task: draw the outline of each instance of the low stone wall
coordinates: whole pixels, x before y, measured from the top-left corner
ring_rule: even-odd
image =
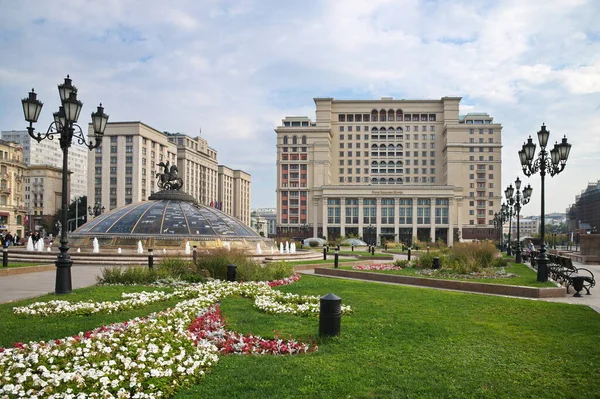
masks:
[[[342,277],[373,281],[422,286],[445,289],[501,295],[532,298],[540,298],[563,297],[566,295],[566,288],[562,287],[550,288],[541,288],[484,283],[452,280],[448,280],[428,278],[397,275],[356,271],[319,267],[314,270],[316,275]]]

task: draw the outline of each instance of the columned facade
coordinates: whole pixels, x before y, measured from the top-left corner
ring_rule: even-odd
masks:
[[[309,223],[313,235],[333,239],[340,237],[360,237],[367,242],[380,244],[385,241],[411,243],[416,239],[429,242],[441,240],[449,244],[455,243],[456,235],[463,240],[488,238],[493,227],[493,216],[501,207],[501,125],[493,122],[493,118],[484,113],[459,114],[460,97],[444,97],[439,100],[395,100],[389,97],[378,100],[335,100],[331,98],[315,98],[316,117],[314,121],[306,117],[286,117],[277,129],[277,231],[291,237],[300,236],[301,227]]]

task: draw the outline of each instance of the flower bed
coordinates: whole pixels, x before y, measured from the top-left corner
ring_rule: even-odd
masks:
[[[353,269],[358,270],[380,271],[385,270],[402,270],[402,267],[396,266],[393,264],[372,264],[370,265],[359,265],[353,266]]]
[[[272,313],[290,313],[300,315],[309,315],[319,311],[312,306],[319,298],[284,294],[274,290],[266,283],[232,283],[214,281],[204,284],[191,285],[180,290],[182,301],[169,310],[88,331],[67,338],[46,342],[16,343],[13,348],[0,348],[0,398],[26,397],[31,398],[144,398],[169,397],[182,387],[197,383],[208,368],[217,361],[220,354],[266,354],[283,355],[303,353],[316,349],[314,345],[276,338],[269,341],[257,336],[243,335],[226,330],[217,303],[223,296],[238,295],[254,299],[263,304],[258,307]],[[52,312],[37,302],[33,315],[48,316],[52,314],[80,314],[81,309],[114,309],[104,302],[90,306],[88,302],[61,306],[59,311]],[[167,294],[154,292],[126,295],[124,302],[132,299],[148,301],[158,300]],[[297,277],[281,280],[273,285],[290,284]]]

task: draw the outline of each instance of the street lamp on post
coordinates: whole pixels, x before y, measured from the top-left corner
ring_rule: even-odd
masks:
[[[93,208],[90,206],[88,206],[88,214],[95,217],[99,216],[105,212],[105,207],[100,204],[101,203],[96,203]]]
[[[515,263],[522,263],[522,249],[520,239],[520,211],[523,205],[526,205],[529,201],[533,189],[529,185],[521,191],[521,181],[518,177],[515,181],[515,189],[513,189],[512,184],[506,189],[505,194],[508,202],[512,205],[514,209],[516,214],[517,230],[517,245],[515,251]],[[515,194],[513,197],[513,193]]]
[[[37,122],[43,106],[42,102],[37,99],[37,95],[32,88],[27,98],[22,99],[22,104],[25,120],[30,123],[27,129],[29,135],[39,143],[44,139],[53,140],[55,135],[59,135],[59,142],[63,154],[62,177],[62,199],[60,251],[55,264],[57,268],[55,286],[55,294],[66,294],[72,291],[71,269],[72,261],[69,253],[67,228],[69,200],[68,195],[68,161],[69,149],[75,136],[80,145],[85,145],[91,150],[98,147],[101,143],[108,119],[101,104],[91,116],[95,142],[88,142],[81,128],[77,123],[83,103],[77,99],[77,89],[73,84],[68,74],[63,83],[58,86],[61,103],[58,112],[53,113],[53,121],[49,126],[46,133],[35,133],[33,124]]]
[[[518,153],[524,174],[529,177],[539,171],[541,178],[541,243],[540,254],[538,260],[537,281],[544,282],[548,280],[548,275],[547,266],[548,260],[545,245],[545,177],[546,173],[555,176],[564,170],[570,152],[571,146],[567,141],[566,135],[562,140],[561,144],[555,143],[554,148],[548,152],[546,149],[550,133],[543,124],[540,131],[537,133],[540,146],[540,151],[538,156],[534,161],[536,145],[533,143],[531,135]]]
[[[507,255],[510,256],[512,255],[511,239],[512,229],[512,217],[514,216],[513,209],[514,202],[512,196],[514,189],[511,184],[505,191],[505,197],[507,202],[506,207],[509,224],[508,239]]]

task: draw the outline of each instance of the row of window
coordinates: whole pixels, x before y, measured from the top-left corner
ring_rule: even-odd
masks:
[[[383,152],[381,148],[380,151],[371,151],[370,156],[377,157],[397,157],[401,156],[410,157],[411,155],[410,151],[403,152],[395,151]],[[346,155],[348,157],[353,157],[353,152],[351,151],[343,152],[345,151],[339,151],[339,157],[343,159]],[[437,152],[433,151],[429,151],[429,156],[435,158]],[[428,152],[426,151],[421,151],[421,157],[428,157]],[[361,151],[355,151],[355,157],[361,157]],[[414,150],[413,157],[419,157],[419,152]],[[364,157],[369,157],[369,152],[367,151],[363,151]],[[489,156],[489,160],[493,160],[493,156]]]
[[[338,122],[361,122],[394,121],[436,121],[436,114],[404,114],[402,110],[379,110],[372,110],[371,114],[338,114]]]
[[[375,127],[371,127],[370,131],[375,134],[380,133],[391,133],[402,134],[404,131],[409,132],[411,131],[411,126],[407,124],[404,128],[400,127],[391,127],[387,128],[383,127],[379,128]],[[434,125],[429,125],[429,129],[426,125],[421,125],[419,130],[419,125],[412,125],[412,131],[416,132],[420,131],[425,132],[429,130],[430,132],[434,132],[436,129]],[[361,132],[361,126],[339,126],[339,132]],[[367,132],[369,131],[369,127],[367,126],[362,127],[362,131]]]
[[[291,143],[292,145],[296,145],[300,143],[298,141],[298,137],[294,135],[291,139]],[[302,136],[300,140],[302,142],[299,144],[306,145],[307,143],[307,138],[306,136]],[[283,136],[283,143],[284,145],[288,145],[289,143],[289,139],[287,135],[285,136]]]
[[[403,178],[388,178],[364,177],[357,176],[353,178],[352,176],[339,176],[339,183],[362,183],[381,184],[391,184],[416,183],[435,183],[436,181],[435,176],[431,176],[415,177],[406,176]]]

